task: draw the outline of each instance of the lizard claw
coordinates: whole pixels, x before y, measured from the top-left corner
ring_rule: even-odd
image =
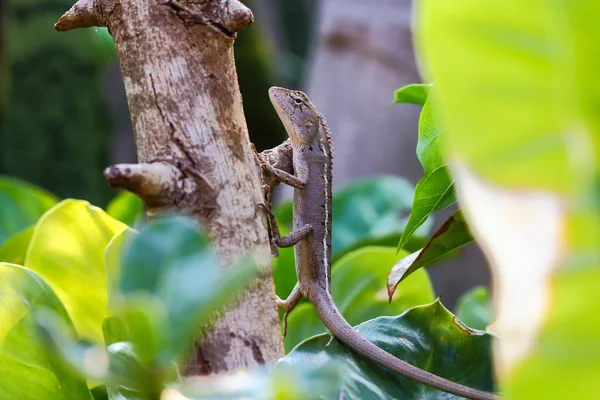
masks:
[[[268,167],[266,162],[264,159],[257,150],[254,144],[255,143],[250,143],[252,151],[253,151],[255,158],[260,165],[263,170],[268,170]]]

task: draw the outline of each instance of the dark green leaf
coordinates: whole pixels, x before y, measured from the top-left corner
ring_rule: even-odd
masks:
[[[218,309],[234,299],[257,269],[253,261],[246,259],[229,269],[223,268],[201,227],[191,219],[180,217],[151,220],[138,234],[132,235],[128,243],[124,245],[118,289],[120,294],[111,298],[111,314],[120,319],[128,336],[124,338],[111,337],[110,342],[127,340],[133,342],[143,361],[166,365],[181,355],[191,345],[190,341],[203,323]],[[105,322],[105,329],[116,329],[113,323],[107,327]]]
[[[3,262],[20,265],[24,264],[28,247],[34,230],[34,226],[31,226],[14,235],[0,245],[0,262]]]
[[[331,292],[340,312],[353,325],[383,315],[396,315],[412,307],[428,303],[434,299],[433,290],[426,271],[421,271],[406,281],[398,298],[392,304],[388,303],[384,283],[391,265],[407,253],[396,254],[394,247],[365,247],[347,254],[334,263],[332,270]],[[327,331],[311,305],[303,303],[290,313],[288,332],[284,342],[286,350],[290,350],[301,341],[313,335]]]
[[[50,355],[38,339],[33,315],[41,310],[51,309],[67,328],[74,333],[73,326],[65,309],[50,287],[36,274],[22,267],[0,262],[0,296],[1,301],[0,316],[0,398],[4,400],[37,400],[42,399],[65,400],[91,400],[91,395],[84,380],[59,363],[55,363]]]
[[[424,248],[402,259],[394,265],[387,279],[388,294],[391,302],[391,300],[398,285],[404,279],[417,270],[449,255],[449,254],[474,240],[461,211],[459,210],[452,215],[433,235]]]
[[[36,223],[39,218],[49,209],[55,205],[58,201],[56,197],[38,187],[20,180],[12,178],[0,176],[0,245],[7,239],[22,230]]]
[[[442,155],[440,147],[440,135],[444,133],[432,107],[431,97],[425,104],[422,110],[419,125],[419,139],[417,147],[417,155],[424,171],[424,175],[417,185],[415,190],[410,217],[398,245],[398,249],[404,248],[410,237],[428,218],[431,212],[447,207],[456,201],[453,186],[453,181]]]
[[[128,191],[122,191],[110,201],[106,208],[107,213],[114,218],[132,227],[143,217],[144,209],[143,202],[139,197]]]
[[[332,256],[334,260],[351,250],[368,245],[386,245],[400,237],[405,226],[407,220],[404,216],[409,210],[413,193],[411,185],[406,181],[398,177],[390,176],[379,177],[356,181],[334,193],[332,203]],[[277,222],[291,230],[292,224],[292,206],[289,202],[276,209]]]
[[[397,357],[411,364],[456,382],[482,390],[489,391],[493,390],[493,379],[491,359],[491,336],[483,331],[477,331],[467,328],[437,301],[431,304],[410,309],[398,317],[383,317],[363,323],[357,327],[360,335]],[[323,363],[334,360],[342,363],[348,368],[341,389],[342,393],[335,398],[354,399],[426,399],[457,398],[410,380],[387,370],[375,363],[355,354],[328,334],[323,334],[304,341],[279,363],[279,366],[309,365],[316,362]]]
[[[430,89],[431,91],[432,84],[409,84],[395,91],[394,103],[409,103],[416,104],[421,106],[425,104],[429,95]]]
[[[459,319],[468,326],[475,329],[485,330],[487,326],[491,324],[493,319],[493,312],[489,292],[487,287],[480,286],[472,289],[467,292],[460,297],[457,303],[456,310],[456,314]]]

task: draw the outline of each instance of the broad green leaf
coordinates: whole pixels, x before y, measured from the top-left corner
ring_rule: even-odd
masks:
[[[416,38],[419,52],[425,66],[426,78],[435,81],[436,104],[449,131],[448,150],[453,157],[466,160],[476,174],[488,181],[514,188],[550,190],[560,193],[577,193],[589,178],[600,152],[600,115],[597,110],[600,81],[596,76],[600,66],[600,55],[595,40],[600,31],[596,22],[600,14],[596,0],[583,0],[565,3],[504,1],[488,2],[425,0],[418,2]]]
[[[395,246],[406,223],[405,216],[408,212],[413,192],[409,184],[402,179],[390,176],[381,176],[375,178],[360,180],[350,184],[340,190],[334,192],[332,203],[332,257],[334,261],[354,249],[370,245]],[[279,257],[274,260],[274,277],[277,293],[282,298],[288,297],[297,280],[294,259],[294,248],[279,249]],[[275,213],[283,235],[289,232],[292,227],[293,217],[292,203],[285,203],[276,208]],[[425,244],[422,238],[415,235],[405,247],[407,249],[416,250]],[[431,224],[427,223],[419,231],[421,236],[426,233]]]
[[[493,329],[500,337],[495,351],[496,369],[503,391],[507,399],[531,399],[587,398],[598,391],[597,379],[600,363],[597,339],[600,335],[600,321],[585,316],[586,312],[600,307],[599,285],[600,279],[600,206],[597,199],[600,151],[600,116],[598,107],[600,52],[595,39],[599,34],[600,8],[595,0],[563,2],[488,2],[424,0],[419,2],[416,34],[427,78],[434,80],[441,113],[448,130],[446,151],[452,164],[464,211],[479,241],[491,260],[497,290],[494,294],[498,313]]]
[[[412,307],[428,303],[434,299],[433,290],[427,274],[424,270],[419,271],[404,282],[399,295],[393,303],[389,305],[385,285],[385,281],[391,265],[406,254],[403,250],[397,255],[394,247],[365,247],[347,254],[333,264],[332,271],[331,292],[338,308],[351,325],[357,324],[382,315],[396,315]],[[296,307],[288,317],[288,333],[284,340],[286,351],[290,350],[301,341],[316,334],[326,332],[327,330],[310,304],[304,303]]]
[[[84,380],[78,377],[61,365],[54,362],[38,339],[33,316],[36,312],[46,309],[52,310],[67,328],[74,332],[73,326],[66,311],[58,298],[52,290],[38,275],[22,267],[0,262],[0,325],[0,398],[8,400],[38,400],[42,399],[63,400],[91,400],[91,395]]]
[[[4,242],[0,247],[0,262],[13,263],[11,264],[23,265],[29,244],[34,230],[34,226],[31,226],[14,235]]]
[[[404,248],[409,239],[422,224],[426,222],[432,212],[447,207],[456,201],[453,185],[453,181],[442,155],[440,147],[440,136],[443,132],[439,119],[435,114],[430,97],[422,109],[419,124],[419,138],[417,146],[417,155],[424,171],[423,177],[418,183],[415,189],[411,213],[398,245],[398,249]]]
[[[395,91],[394,103],[409,103],[416,104],[421,106],[425,104],[429,95],[432,85],[433,84],[409,84]]]
[[[456,310],[457,317],[466,325],[474,329],[485,330],[487,326],[491,324],[493,319],[493,312],[491,303],[489,290],[485,286],[481,286],[471,289],[460,297],[457,303]]]
[[[452,215],[433,235],[424,248],[403,258],[394,265],[388,277],[387,282],[388,293],[390,302],[398,285],[401,281],[420,268],[431,264],[446,257],[454,251],[471,242],[474,240],[465,221],[461,211],[459,210]]]
[[[393,176],[381,176],[375,178],[365,179],[356,181],[334,192],[332,202],[332,256],[334,260],[351,250],[368,245],[388,245],[394,243],[401,235],[407,220],[403,215],[409,210],[413,193],[411,185],[403,179]],[[292,203],[287,203],[278,207],[275,212],[279,224],[291,229],[292,225]],[[425,232],[430,226],[425,226],[421,232]]]
[[[356,327],[361,336],[406,362],[456,382],[487,391],[493,391],[491,356],[491,336],[483,331],[472,330],[466,327],[436,300],[431,304],[413,308],[396,317],[383,317],[363,323]],[[291,366],[315,363],[342,362],[347,368],[338,398],[353,399],[424,399],[457,398],[449,395],[386,370],[377,364],[354,353],[328,334],[323,334],[311,338],[303,342],[281,361],[278,366]],[[312,393],[315,397],[320,393]]]
[[[132,341],[143,361],[165,365],[181,355],[192,344],[190,340],[201,326],[221,307],[234,300],[255,272],[255,263],[246,259],[228,269],[222,266],[201,227],[189,218],[177,217],[152,220],[139,233],[127,238],[123,249],[118,289],[120,299],[111,302],[111,314],[121,319],[128,336],[119,340]]]
[[[0,245],[7,239],[22,230],[34,224],[40,218],[42,214],[55,205],[59,201],[56,197],[36,186],[14,178],[0,176]]]
[[[104,250],[112,238],[127,226],[113,219],[100,209],[80,200],[65,200],[44,215],[36,226],[28,250],[24,265],[37,273],[48,282],[65,306],[80,336],[95,343],[103,343],[102,325],[107,305],[107,286],[104,262]]]
[[[107,213],[114,218],[132,227],[144,216],[144,208],[142,200],[137,196],[130,192],[126,191],[122,191],[110,201],[106,208]]]
[[[248,399],[261,400],[310,400],[337,399],[345,370],[342,366],[335,362],[321,362],[315,360],[310,364],[279,366],[275,369],[270,368],[253,368],[246,372],[222,373],[210,376],[194,377],[187,379],[179,390],[172,388],[166,390],[163,394],[165,399],[182,400],[188,398],[199,400],[244,400]],[[181,397],[182,392],[186,397]]]

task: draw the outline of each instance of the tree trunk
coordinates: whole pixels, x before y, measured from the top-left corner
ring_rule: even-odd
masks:
[[[321,4],[317,36],[306,86],[308,94],[326,118],[332,131],[335,148],[335,170],[334,185],[339,186],[359,177],[385,173],[400,174],[415,182],[420,178],[421,170],[415,154],[419,107],[392,104],[394,91],[400,87],[420,80],[414,58],[410,28],[410,0],[324,0]]]
[[[136,141],[139,164],[120,164],[106,169],[105,176],[110,185],[132,191],[143,199],[149,216],[167,207],[192,213],[206,225],[226,265],[253,249],[266,256],[270,253],[266,220],[255,205],[263,200],[261,176],[250,147],[234,63],[233,44],[237,32],[252,22],[252,12],[237,0],[209,0],[201,2],[141,0],[80,0],[56,24],[58,30],[92,26],[107,26],[115,41],[126,91]],[[188,374],[207,374],[274,361],[283,355],[283,351],[270,267],[265,267],[264,273],[230,310],[224,311],[203,337],[184,372]]]

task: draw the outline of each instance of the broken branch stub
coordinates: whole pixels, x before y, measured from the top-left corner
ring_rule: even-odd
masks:
[[[251,251],[267,255],[269,251],[266,218],[257,211],[256,204],[263,201],[261,175],[250,147],[234,61],[233,44],[238,31],[251,23],[253,19],[251,11],[237,0],[205,0],[201,2],[162,0],[80,0],[57,22],[56,29],[63,30],[95,25],[107,26],[115,42],[137,145],[139,165],[119,165],[108,168],[105,172],[109,184],[132,191],[142,198],[149,214],[167,207],[195,215],[208,229],[226,265]],[[234,307],[221,313],[218,319],[203,336],[185,371],[187,375],[212,373],[274,361],[283,355],[282,345],[271,273],[254,282],[249,291],[242,295]]]

